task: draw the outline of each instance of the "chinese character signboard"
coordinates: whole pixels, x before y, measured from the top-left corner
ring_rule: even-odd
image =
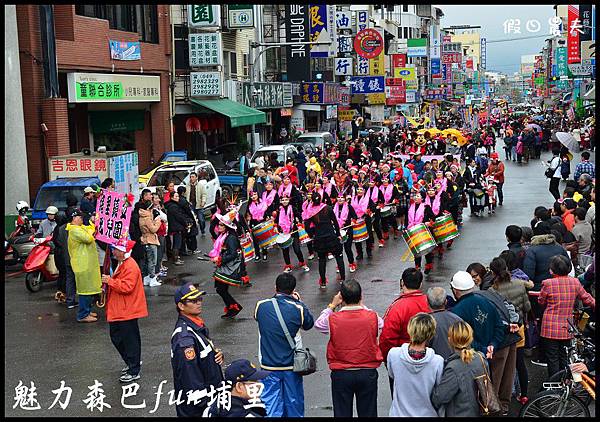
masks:
[[[112,158],[112,163],[109,169],[109,177],[113,178],[115,183],[115,191],[118,192],[125,193],[132,192],[137,200],[139,190],[138,171],[138,158],[137,153],[131,153],[129,154],[123,154]]]
[[[408,49],[407,54],[408,57],[427,57],[427,38],[419,38],[417,39],[407,39],[407,45]]]
[[[356,57],[357,60],[356,63],[356,70],[355,74],[358,75],[368,75],[369,73],[369,59],[359,56]]]
[[[110,245],[115,245],[123,238],[127,238],[133,206],[127,201],[127,194],[102,189],[101,196],[97,199],[96,217],[95,224],[96,228],[95,239],[106,243]]]
[[[293,103],[291,91],[291,83],[269,82],[254,82],[254,89],[259,92],[255,97],[254,108],[260,109],[267,108],[281,108],[292,107]],[[238,101],[251,108],[251,94],[250,83],[242,82],[241,97]]]
[[[574,5],[568,5],[568,21],[567,38],[568,60],[568,64],[576,63],[580,63],[580,51],[579,49],[580,35],[583,31],[580,23],[578,6]]]
[[[591,64],[595,64],[595,50],[594,45],[595,47],[595,41],[590,40],[581,42],[581,63],[587,65]]]
[[[579,15],[581,23],[582,29],[581,27],[582,32],[581,32],[579,37],[581,42],[586,41],[590,41],[592,38],[592,4],[580,4],[579,7]]]
[[[309,7],[309,25],[310,41],[325,42],[329,42],[335,41],[333,38],[335,31],[331,24],[335,25],[335,20],[334,15],[335,11],[335,7],[324,4],[317,5],[311,4]],[[327,58],[330,54],[330,46],[326,45],[310,45],[310,57],[315,58]],[[333,46],[337,46],[335,42]]]
[[[215,72],[190,72],[191,97],[208,96],[216,96],[220,97],[222,92],[222,86],[221,73],[217,71]]]
[[[120,74],[76,73],[67,73],[68,97],[70,103],[109,102],[160,102],[160,76],[143,76]]]
[[[111,59],[116,60],[130,61],[135,60],[141,60],[141,51],[140,42],[126,42],[110,40],[109,44]]]
[[[337,50],[338,54],[347,53],[351,53],[353,50],[352,36],[338,36],[337,39]]]
[[[207,33],[189,34],[189,59],[191,67],[214,66],[222,64],[222,52],[220,48],[221,44],[221,33],[215,32],[213,33]]]
[[[338,107],[337,115],[339,121],[351,121],[353,118],[356,112],[354,109],[350,109],[349,107],[345,108]]]
[[[369,60],[369,75],[374,76],[385,76],[385,70],[384,55],[382,51],[376,58],[374,58]]]
[[[368,11],[364,10],[358,10],[360,11],[356,11],[356,27],[357,27],[356,31],[357,33],[369,27],[369,18]]]
[[[351,82],[351,94],[359,94],[380,93],[384,93],[385,84],[383,76],[367,76],[365,77],[352,77]]]
[[[462,53],[462,43],[456,42],[444,42],[442,45],[442,53]]]
[[[404,54],[392,54],[392,66],[393,68],[404,67],[406,66],[406,55]]]
[[[350,104],[350,98],[351,96],[350,87],[340,86],[338,89],[339,100],[339,104],[343,106],[349,106]]]
[[[358,55],[367,59],[371,59],[376,57],[381,54],[384,48],[384,43],[383,38],[378,30],[367,28],[357,33],[354,39],[354,48]]]
[[[335,58],[335,63],[334,74],[338,76],[344,76],[353,74],[353,58]]]
[[[406,103],[412,103],[417,102],[417,92],[413,90],[408,91],[407,89],[405,96],[406,94]]]
[[[462,63],[462,54],[460,53],[443,53],[442,56],[442,63],[446,64],[457,63]]]
[[[216,27],[220,27],[221,19],[220,14],[221,6],[219,5],[199,4],[201,5],[188,5],[188,23],[190,27],[197,28]]]
[[[432,58],[431,61],[431,72],[432,78],[441,78],[441,59],[439,58]]]
[[[397,78],[401,78],[405,80],[405,81],[412,80],[416,80],[416,75],[415,68],[409,67],[400,67],[394,69],[394,77]]]
[[[406,87],[399,85],[393,85],[387,86],[386,84],[386,105],[393,105],[402,104],[406,102]]]
[[[285,33],[287,42],[309,42],[309,7],[306,5],[285,4]],[[287,67],[287,81],[303,81],[310,78],[310,51],[308,45],[291,45],[286,49]]]
[[[318,82],[316,83],[312,82],[302,83],[300,87],[300,92],[302,103],[308,103],[323,104],[324,96],[324,82]]]
[[[386,94],[384,93],[375,93],[373,94],[369,94],[367,95],[367,99],[369,104],[375,104],[380,105],[385,104],[386,100]]]
[[[337,104],[339,101],[339,84],[335,83],[325,83],[323,89],[323,104]]]
[[[229,4],[228,7],[228,24],[229,28],[254,28],[254,9],[252,4]]]
[[[72,158],[54,157],[49,159],[50,178],[51,180],[60,177],[93,177],[98,176],[99,173],[105,173],[107,170],[107,158],[80,158],[82,159]]]
[[[486,61],[487,57],[486,42],[487,42],[486,38],[481,38],[480,41],[480,55],[481,59],[480,68],[485,70],[486,68]]]
[[[339,30],[351,29],[351,12],[349,11],[337,11],[336,14],[336,25]]]

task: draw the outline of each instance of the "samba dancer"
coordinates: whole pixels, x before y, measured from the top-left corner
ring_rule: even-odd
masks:
[[[311,222],[304,219],[305,212],[310,204],[312,203],[312,187],[306,194],[306,200],[302,204],[302,210],[301,214],[306,231],[311,241],[307,243],[307,248],[309,253],[308,260],[313,260],[315,256],[314,251],[313,242],[312,240],[314,236],[314,228]]]
[[[423,198],[419,192],[413,190],[411,197],[412,201],[408,211],[408,221],[407,230],[418,224],[424,223],[426,205],[423,202]],[[425,256],[426,263],[425,272],[427,275],[433,267],[433,252],[428,252]],[[420,270],[423,257],[419,256],[414,258],[415,266],[416,270]]]
[[[311,270],[306,264],[300,246],[298,227],[299,220],[296,209],[290,204],[290,197],[285,194],[280,198],[281,204],[277,212],[276,222],[278,222],[279,232],[283,234],[289,234],[293,232],[292,236],[293,240],[291,247],[281,248],[285,263],[284,270],[283,270],[286,274],[293,270],[290,257],[290,250],[292,247],[299,262],[298,267],[303,269],[306,273]]]
[[[370,196],[366,195],[364,187],[359,185],[356,189],[356,193],[351,200],[351,204],[354,209],[357,216],[356,220],[351,221],[355,226],[361,219],[365,221],[368,234],[366,250],[368,258],[372,258],[372,251],[374,243],[374,238],[372,228],[372,219],[370,214],[368,213],[373,212],[368,208],[373,205]],[[355,244],[357,251],[356,260],[363,260],[363,253],[362,242],[356,242]]]
[[[347,239],[343,244],[345,253],[349,263],[349,270],[351,273],[356,271],[357,267],[352,249],[353,239],[353,234],[351,225],[352,220],[356,220],[357,218],[356,212],[350,203],[352,197],[351,195],[345,196],[344,194],[340,194],[337,199],[336,203],[333,207],[333,211],[341,231],[343,227],[346,232]]]
[[[394,208],[396,207],[399,201],[399,193],[395,185],[391,183],[389,177],[382,177],[382,181],[379,189],[381,192],[380,199],[382,200],[384,208],[385,206],[391,207],[389,216],[381,216],[381,227],[384,239],[385,240],[389,240],[389,230],[393,229],[395,234],[393,238],[397,238],[397,231],[395,219],[396,212]]]
[[[430,185],[427,189],[427,194],[424,202],[425,206],[425,214],[424,219],[425,223],[428,227],[432,227],[438,217],[440,217],[447,213],[448,215],[447,207],[446,196],[442,195],[442,190],[435,185]],[[444,249],[443,245],[439,244],[436,248],[440,259],[443,257]],[[426,274],[430,271],[433,269],[433,262],[429,267],[429,271],[427,265],[425,269]],[[448,243],[452,244],[452,239]]]
[[[383,196],[377,185],[377,177],[374,173],[369,181],[368,189],[365,195],[370,196],[371,202],[369,209],[371,211],[372,225],[372,232],[377,235],[378,243],[378,248],[384,248],[385,242],[381,228],[381,215],[380,211],[383,204]]]
[[[267,202],[260,199],[257,192],[253,191],[249,193],[251,201],[246,214],[246,221],[249,221],[249,226],[251,230],[254,230],[257,226],[266,221],[268,216],[267,211],[268,207]],[[263,261],[267,261],[267,253],[266,249],[261,249],[259,246],[259,242],[253,232],[252,236],[256,255],[255,258],[255,262],[259,261],[262,254]]]

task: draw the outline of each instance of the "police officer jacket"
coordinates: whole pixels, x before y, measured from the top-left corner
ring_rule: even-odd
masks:
[[[223,379],[221,366],[215,362],[215,349],[212,342],[208,336],[208,328],[200,326],[185,316],[180,314],[171,338],[171,360],[174,378],[175,397],[179,398],[181,390],[181,400],[186,402],[176,406],[177,416],[182,417],[201,416],[208,404],[208,395],[196,405],[187,403],[187,395],[188,391],[210,389],[211,384],[217,388]]]
[[[211,417],[266,417],[266,411],[264,404],[254,405],[247,400],[236,396],[231,396],[231,408],[228,410],[219,406],[217,401],[211,407],[208,416]]]

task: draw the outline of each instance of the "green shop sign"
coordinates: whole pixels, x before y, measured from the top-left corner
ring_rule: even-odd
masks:
[[[79,100],[112,99],[119,99],[123,98],[123,86],[121,82],[76,82],[76,98]]]

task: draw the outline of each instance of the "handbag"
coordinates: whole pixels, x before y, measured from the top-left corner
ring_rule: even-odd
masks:
[[[474,352],[479,356],[485,373],[479,376],[474,378],[477,389],[477,398],[481,413],[484,416],[488,416],[500,412],[501,408],[497,394],[494,391],[491,380],[489,375],[488,368],[484,361],[482,355],[478,352]]]
[[[276,315],[287,339],[294,353],[293,372],[302,376],[308,375],[316,372],[316,357],[312,354],[308,348],[304,348],[298,347],[294,340],[293,340],[283,319],[277,300],[273,297],[272,301]]]

